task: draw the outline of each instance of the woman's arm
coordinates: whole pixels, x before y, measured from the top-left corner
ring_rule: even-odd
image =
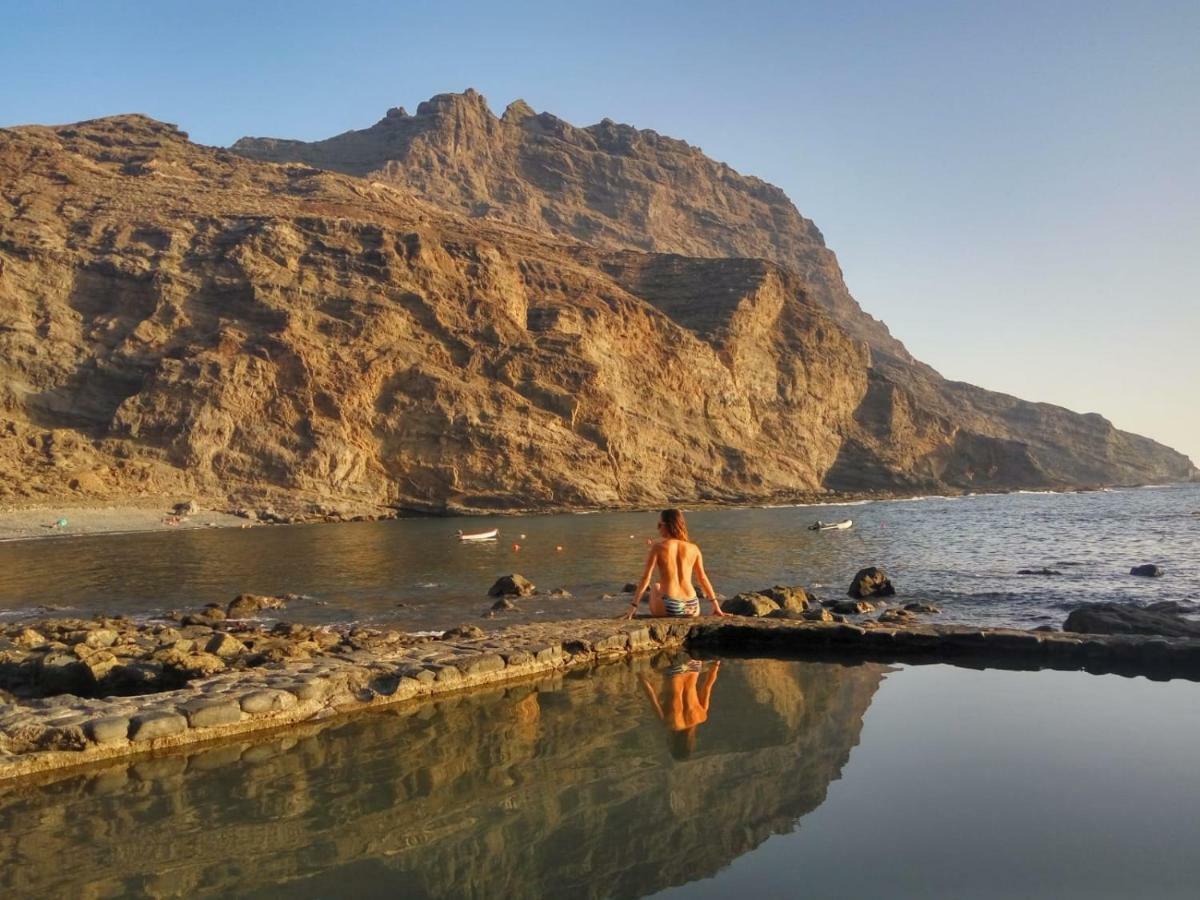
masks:
[[[654,689],[645,675],[641,674],[639,677],[640,682],[644,691],[652,703],[657,715],[661,720],[665,721],[665,714],[663,710],[656,690]]]
[[[716,681],[720,665],[720,661],[713,661],[713,662],[702,678],[698,694],[698,700],[702,709],[707,713],[711,702],[711,694]]]
[[[702,555],[698,550],[696,562],[694,568],[694,572],[707,598],[712,602],[713,608],[713,614],[717,616],[726,616],[727,614],[722,611],[719,605],[716,593],[708,577],[703,565]]]
[[[636,612],[641,600],[642,594],[646,592],[650,582],[656,561],[657,544],[654,544],[648,553],[643,573],[639,582],[628,610],[619,617],[623,619],[632,619]]]

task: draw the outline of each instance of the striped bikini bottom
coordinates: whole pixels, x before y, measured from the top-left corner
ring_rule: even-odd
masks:
[[[700,605],[699,598],[677,599],[664,596],[663,601],[667,616],[674,617],[696,617],[700,615]]]

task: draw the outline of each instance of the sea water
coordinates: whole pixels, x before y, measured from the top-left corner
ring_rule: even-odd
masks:
[[[0,615],[9,619],[44,614],[126,613],[146,617],[228,600],[242,592],[300,595],[281,616],[303,621],[387,623],[410,630],[436,630],[464,622],[479,622],[492,605],[485,593],[497,576],[517,571],[543,591],[498,619],[507,622],[617,615],[627,607],[621,587],[639,578],[657,517],[655,512],[607,512],[470,519],[413,518],[382,522],[60,538],[0,544]],[[802,584],[822,598],[843,597],[856,570],[873,564],[887,570],[903,599],[929,601],[943,608],[937,621],[1024,626],[1060,623],[1071,608],[1087,602],[1176,600],[1200,605],[1200,484],[1078,493],[1019,493],[816,506],[701,509],[687,515],[715,588],[724,595],[780,584]],[[501,530],[494,542],[460,544],[456,531]],[[1134,578],[1128,569],[1141,563],[1157,563],[1165,573],[1161,578]],[[853,519],[850,530],[814,532],[810,523]],[[1019,575],[1020,570],[1046,567],[1060,575]],[[557,587],[568,591],[570,599],[549,596]]]

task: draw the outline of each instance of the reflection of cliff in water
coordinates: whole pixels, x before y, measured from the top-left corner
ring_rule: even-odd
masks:
[[[0,795],[0,892],[7,897],[152,895],[423,896],[635,896],[709,876],[820,805],[859,737],[862,719],[881,678],[882,667],[770,661],[725,662],[692,757],[681,762],[671,758],[666,732],[626,664],[586,675],[478,694],[299,732],[266,744],[233,744],[186,756],[157,758]]]

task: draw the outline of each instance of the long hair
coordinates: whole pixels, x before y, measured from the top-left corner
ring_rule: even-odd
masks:
[[[671,538],[685,541],[689,540],[688,528],[682,510],[678,509],[666,509],[661,512],[661,521],[666,527],[667,531]]]

